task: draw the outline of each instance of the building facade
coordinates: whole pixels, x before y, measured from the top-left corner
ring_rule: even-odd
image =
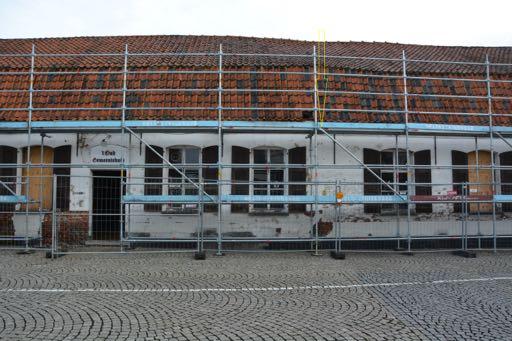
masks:
[[[42,240],[58,233],[59,239],[77,243],[98,239],[171,240],[195,240],[199,233],[210,238],[303,240],[334,237],[340,225],[343,239],[451,238],[465,233],[476,238],[510,236],[512,152],[508,138],[510,131],[511,71],[512,48],[418,46],[381,43],[327,43],[323,50],[311,42],[235,37],[150,36],[146,37],[101,37],[0,41],[0,83],[3,202],[3,236]],[[61,218],[54,224],[56,211]]]

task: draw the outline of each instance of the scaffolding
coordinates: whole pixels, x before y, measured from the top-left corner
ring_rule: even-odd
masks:
[[[164,195],[131,194],[130,186],[147,183],[131,174],[131,169],[155,167],[155,165],[135,165],[125,158],[117,165],[123,180],[119,212],[122,217],[119,239],[120,252],[128,252],[136,243],[159,242],[173,242],[168,239],[157,240],[128,236],[131,205],[179,203],[197,205],[198,230],[196,239],[174,240],[183,243],[194,243],[199,258],[204,257],[204,244],[213,245],[216,255],[224,254],[224,243],[247,242],[245,238],[223,238],[224,220],[222,206],[237,204],[305,204],[309,209],[313,227],[309,238],[279,238],[279,242],[305,242],[312,254],[318,254],[325,244],[338,255],[343,251],[342,242],[352,240],[342,234],[342,205],[381,204],[406,205],[406,236],[375,237],[374,240],[393,240],[411,253],[413,240],[428,237],[414,237],[411,232],[411,205],[420,203],[443,204],[459,203],[463,205],[463,229],[459,237],[462,250],[468,250],[468,237],[465,225],[468,215],[468,203],[492,205],[492,233],[490,250],[498,250],[498,237],[509,238],[512,234],[498,236],[496,226],[498,204],[512,202],[512,194],[500,194],[497,187],[504,184],[496,180],[495,171],[512,170],[512,166],[496,165],[494,148],[497,139],[512,148],[508,139],[512,134],[512,126],[495,124],[496,118],[509,115],[493,113],[493,100],[511,100],[512,97],[493,95],[493,83],[512,83],[509,79],[493,79],[491,68],[508,69],[512,64],[491,63],[488,56],[482,56],[482,62],[408,59],[405,51],[397,58],[364,57],[318,54],[314,44],[310,54],[297,54],[267,53],[255,54],[224,52],[221,44],[217,51],[191,53],[187,52],[153,53],[130,52],[128,44],[121,53],[38,53],[35,44],[29,54],[0,54],[1,58],[17,58],[30,61],[29,71],[1,71],[0,77],[16,75],[29,77],[29,89],[1,89],[0,94],[28,92],[28,107],[1,107],[0,112],[27,112],[26,122],[8,121],[0,122],[0,132],[4,138],[10,134],[26,134],[26,163],[2,164],[2,168],[14,167],[27,173],[17,185],[25,187],[24,194],[14,191],[6,180],[0,183],[9,193],[0,197],[1,204],[12,203],[25,205],[26,233],[18,245],[27,251],[42,246],[31,242],[28,231],[31,204],[39,205],[38,216],[43,215],[42,204],[30,196],[30,169],[63,167],[59,164],[47,163],[31,164],[31,149],[34,134],[61,133],[119,133],[124,144],[130,146],[133,140],[151,150],[162,160],[162,167],[173,168],[198,194]],[[352,134],[372,134],[395,136],[397,152],[399,138],[404,137],[405,164],[392,166],[393,170],[402,169],[409,175],[417,168],[437,168],[456,169],[454,165],[413,165],[410,158],[410,136],[452,137],[457,136],[474,138],[478,158],[478,138],[489,139],[490,165],[480,165],[477,158],[476,171],[490,170],[492,191],[490,196],[472,195],[467,187],[484,185],[481,181],[459,184],[464,189],[462,195],[428,196],[413,196],[411,188],[419,184],[407,178],[405,194],[398,190],[400,184],[387,181],[373,170],[387,168],[384,164],[367,164],[349,149],[340,137]],[[308,186],[309,191],[302,195],[245,195],[233,194],[226,190],[233,182],[223,178],[223,169],[245,166],[250,169],[257,167],[253,162],[243,165],[223,162],[225,134],[270,133],[302,135],[309,139],[310,161],[303,165],[278,164],[265,166],[287,168],[302,167],[308,170],[311,179],[296,184]],[[193,132],[215,134],[218,142],[217,164],[210,166],[218,171],[217,194],[212,194],[205,190],[207,183],[200,179],[194,179],[156,149],[144,138],[143,133],[189,133]],[[325,96],[361,95],[402,97],[403,108],[391,111],[401,118],[399,122],[343,122],[323,119],[325,115],[331,113],[360,113],[385,114],[391,112],[387,109],[335,108],[327,107],[318,100]],[[342,200],[335,194],[341,192],[341,187],[352,183],[340,180],[326,181],[319,178],[319,169],[349,169],[353,167],[371,173],[393,195],[367,195],[344,193]],[[36,107],[33,102],[34,93],[121,93],[123,99],[118,107]],[[34,89],[34,78],[39,75],[100,75],[121,75],[122,85],[120,89]],[[223,76],[235,74],[257,75],[266,74],[289,76],[296,75],[314,77],[313,88],[306,89],[227,88],[223,85]],[[128,88],[128,77],[133,74],[142,75],[160,74],[217,75],[217,88]],[[158,106],[130,107],[127,94],[144,92],[177,93],[208,93],[217,96],[216,106]],[[226,105],[223,98],[227,95],[242,93],[288,93],[311,96],[314,104],[310,107],[285,106],[271,107],[251,106],[243,107]],[[402,92],[370,90],[354,91],[319,88],[317,79],[337,76],[394,79],[402,83]],[[37,69],[38,58],[57,59],[61,58],[78,59],[104,57],[122,59],[121,71],[85,70],[50,71]],[[408,83],[412,80],[450,81],[455,80],[485,86],[486,95],[430,94],[417,94],[408,92]],[[424,98],[440,98],[487,101],[487,112],[418,111],[410,108],[410,99],[420,96]],[[194,58],[203,57],[216,62],[216,67],[162,70],[158,69],[130,70],[130,59],[139,57],[164,58]],[[225,58],[245,58],[249,60],[307,60],[311,69],[299,71],[230,69],[225,67]],[[390,72],[332,72],[325,67],[319,68],[320,60],[396,63],[401,65],[401,75]],[[223,114],[234,111],[245,112],[312,112],[312,119],[301,121],[246,121],[226,120]],[[216,111],[217,120],[152,120],[130,119],[129,114],[135,110],[144,111],[158,110],[172,112]],[[408,69],[409,63],[479,68],[483,69],[482,78],[460,73],[460,77],[445,75],[423,76],[409,75]],[[74,112],[119,112],[118,120],[33,120],[35,112]],[[319,136],[329,140],[357,163],[357,167],[341,164],[320,164],[318,156]],[[411,121],[411,116],[427,115],[473,117],[487,120],[487,125],[447,124]],[[319,233],[319,205],[331,205],[335,211],[334,236],[322,237]],[[57,175],[53,179],[52,222],[52,241],[47,247],[54,255],[67,252],[58,247],[58,214],[56,204]],[[204,235],[204,208],[205,204],[217,204],[216,236],[212,238]],[[94,168],[89,163],[70,163],[68,168]],[[326,195],[319,192],[320,185],[334,187],[333,193]],[[250,238],[251,242],[271,242],[271,238]],[[454,236],[438,237],[429,235],[428,239],[450,239]],[[17,239],[12,236],[2,236],[3,241]],[[278,183],[284,186],[295,185],[289,181]],[[41,137],[41,156],[45,140]],[[397,209],[397,224],[401,218]]]

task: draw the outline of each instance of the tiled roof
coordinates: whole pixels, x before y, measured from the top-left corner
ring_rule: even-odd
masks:
[[[130,53],[156,53],[169,52],[192,53],[217,53],[221,43],[224,53],[251,54],[282,54],[311,55],[315,42],[281,39],[226,36],[193,36],[164,35],[160,36],[122,36],[22,39],[0,39],[0,54],[30,53],[33,43],[36,48],[36,53],[80,53],[123,53],[127,43]],[[487,53],[492,63],[512,63],[512,47],[480,47],[434,46],[374,42],[327,42],[326,47],[327,55],[361,57],[402,58],[402,51],[406,51],[407,59],[440,60],[483,63]],[[141,56],[130,60],[131,65],[136,67],[155,66],[201,66],[216,65],[216,59],[211,57],[155,57]],[[108,67],[123,65],[122,57],[90,57],[88,58],[44,58],[39,65],[49,67]],[[224,57],[224,64],[231,66],[298,66],[311,65],[311,58],[257,58],[245,56]],[[360,68],[384,72],[400,72],[402,67],[400,62],[379,61],[371,60],[363,61],[332,59],[327,61],[330,66],[356,69]],[[451,64],[426,64],[410,63],[408,67],[411,71],[424,72],[480,72],[483,68]],[[26,67],[26,60],[7,58],[0,58],[0,67]]]
[[[259,38],[203,36],[132,36],[128,37],[96,37],[0,40],[0,54],[30,52],[32,43],[36,44],[36,53],[120,53],[128,43],[130,53],[177,52],[182,53],[217,52],[221,42],[226,55],[223,59],[223,103],[225,120],[259,120],[296,121],[311,120],[313,94],[296,91],[313,88],[314,80],[305,71],[312,72],[312,57],[280,58],[232,56],[228,53],[311,54],[314,42]],[[58,57],[36,56],[36,71],[115,71],[115,74],[67,74],[63,75],[39,74],[35,76],[34,89],[53,89],[55,92],[35,92],[33,98],[34,120],[56,120],[119,119],[122,96],[121,91],[100,91],[107,89],[121,89],[123,58],[118,56]],[[127,119],[215,120],[217,116],[218,94],[205,89],[217,89],[219,76],[214,73],[195,74],[171,73],[129,73],[127,81],[127,89],[145,89],[145,91],[127,91]],[[345,93],[325,93],[321,90],[320,102],[337,111],[326,111],[325,121],[364,122],[403,122],[404,115],[396,112],[404,109],[403,79],[337,75],[329,77],[327,91],[341,91]],[[435,112],[449,112],[454,114],[410,114],[410,122],[469,124],[489,124],[485,115],[488,110],[486,83],[457,80],[409,79],[408,86],[410,111]],[[450,60],[482,63],[487,53],[492,63],[512,63],[512,47],[442,47],[383,43],[333,42],[327,44],[327,55],[400,58],[404,49],[409,59]],[[129,57],[129,71],[157,71],[201,70],[216,71],[217,56],[181,56],[163,57],[140,55]],[[408,74],[425,77],[475,78],[484,79],[485,66],[477,65],[408,62]],[[329,73],[375,73],[392,76],[401,76],[402,62],[391,61],[328,59]],[[492,95],[498,97],[492,101],[493,113],[509,115],[511,109],[512,83],[492,81]],[[0,92],[0,108],[27,109],[29,98],[26,92]],[[0,75],[0,90],[29,89],[28,75]],[[26,70],[31,60],[26,57],[0,57],[0,71]],[[0,120],[18,121],[27,119],[27,110],[14,111],[0,111]],[[512,68],[494,66],[491,71],[493,80],[511,79]],[[297,74],[243,73],[237,71],[295,71]],[[512,125],[510,118],[497,116],[493,123],[500,125]],[[62,92],[61,89],[100,89],[95,92]],[[87,108],[91,110],[41,110],[41,108]],[[387,95],[353,94],[361,91],[388,93]],[[482,116],[464,116],[459,113],[481,113]],[[456,98],[451,96],[481,96],[481,98]],[[289,92],[271,92],[276,89],[294,90]],[[239,91],[242,89],[260,89],[256,92]],[[196,89],[188,92],[178,91],[174,89]],[[110,110],[94,110],[94,108],[118,108]],[[150,89],[170,89],[175,91],[157,91]]]

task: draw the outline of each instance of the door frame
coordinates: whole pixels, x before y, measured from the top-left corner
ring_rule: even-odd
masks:
[[[95,172],[117,172],[122,173],[121,182],[121,186],[123,186],[123,194],[127,193],[126,192],[126,187],[123,183],[123,181],[126,181],[126,171],[119,168],[91,168],[90,171],[89,194],[90,192],[89,201],[89,226],[88,237],[92,238],[94,234],[93,223],[94,214],[93,216],[94,192],[94,182]],[[125,229],[126,219],[125,215],[124,204],[121,208],[121,220],[122,224],[121,228]],[[119,199],[122,200],[122,198]]]

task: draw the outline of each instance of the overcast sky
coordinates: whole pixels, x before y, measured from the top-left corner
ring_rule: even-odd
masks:
[[[95,35],[199,34],[206,35],[236,35],[317,40],[319,30],[324,30],[328,40],[351,41],[381,41],[441,45],[486,45],[499,46],[512,45],[512,1],[484,0],[410,0],[406,1],[396,0],[334,0],[330,1],[312,0],[214,0],[210,1],[202,0],[0,0],[0,38],[86,36]]]

